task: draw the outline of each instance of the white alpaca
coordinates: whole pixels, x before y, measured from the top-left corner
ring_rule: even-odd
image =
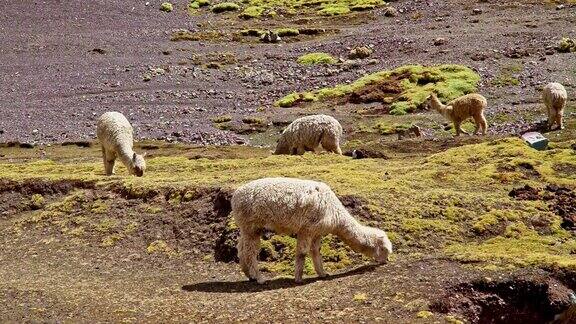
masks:
[[[558,129],[563,129],[563,111],[567,101],[567,93],[564,87],[559,83],[552,82],[546,85],[543,90],[543,99],[547,109],[548,121],[547,123],[550,130],[554,124],[557,124]]]
[[[324,149],[332,153],[343,154],[340,145],[340,139],[343,132],[340,123],[334,118],[330,116],[321,114],[302,117],[295,120],[284,130],[279,140],[274,154],[284,154],[301,155],[308,151],[313,151],[321,144]]]
[[[346,209],[329,186],[321,182],[288,178],[263,178],[244,185],[236,190],[232,198],[232,214],[240,230],[240,236],[238,244],[238,254],[242,270],[250,280],[255,280],[259,283],[265,283],[259,271],[257,258],[260,248],[260,237],[264,229],[272,230],[280,234],[297,234],[295,269],[295,282],[302,282],[303,266],[306,254],[310,252],[317,275],[323,277],[327,275],[323,268],[320,252],[321,238],[328,234],[336,235],[354,250],[375,259],[378,263],[385,263],[392,252],[392,245],[385,232],[379,229],[361,225]]]
[[[138,155],[133,150],[133,129],[128,120],[121,113],[115,112],[106,112],[98,119],[97,126],[97,135],[102,148],[102,152],[106,175],[110,175],[114,174],[114,167],[116,158],[119,158],[127,168],[130,174],[138,176],[142,176],[146,168],[146,164],[144,159],[144,155]]]

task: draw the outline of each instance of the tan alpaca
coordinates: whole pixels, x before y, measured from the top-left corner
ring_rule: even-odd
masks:
[[[563,111],[567,101],[567,93],[564,87],[559,83],[554,82],[546,85],[543,90],[543,99],[547,109],[548,119],[548,128],[551,129],[556,122],[558,129],[563,129]]]
[[[482,135],[485,135],[487,130],[487,122],[484,116],[484,111],[487,106],[487,101],[481,94],[470,94],[462,96],[453,100],[446,105],[442,104],[435,94],[432,94],[426,98],[426,105],[433,108],[443,116],[453,122],[457,137],[460,133],[469,134],[461,128],[461,124],[467,119],[473,117],[476,127],[474,132],[475,136],[481,128],[482,130]]]

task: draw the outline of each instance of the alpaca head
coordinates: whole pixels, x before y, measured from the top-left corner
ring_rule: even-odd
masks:
[[[142,154],[144,155],[139,155],[135,153],[133,153],[133,157],[132,157],[130,170],[131,174],[133,174],[139,177],[143,176],[144,172],[146,168],[146,163],[144,159],[146,153]]]
[[[377,263],[382,264],[387,263],[389,256],[392,252],[392,244],[389,239],[385,232],[377,228],[365,227],[367,231],[368,239],[368,243],[367,250],[363,251],[365,255],[374,258]]]
[[[292,153],[290,149],[290,147],[288,143],[284,137],[279,137],[281,138],[277,141],[277,145],[274,154],[290,154]]]
[[[423,109],[428,110],[431,108],[431,104],[433,100],[433,99],[437,99],[436,94],[434,93],[432,93],[426,97],[422,106],[423,106]]]

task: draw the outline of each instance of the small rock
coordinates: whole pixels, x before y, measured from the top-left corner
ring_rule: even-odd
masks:
[[[479,15],[483,13],[483,10],[479,8],[475,8],[475,10],[474,8],[472,12],[473,14],[474,15]]]
[[[371,59],[367,61],[367,64],[372,65],[378,64],[379,62],[379,60],[375,59]]]
[[[389,17],[394,17],[398,15],[398,12],[395,7],[389,6],[384,9],[384,16]]]
[[[445,39],[441,37],[434,39],[433,45],[438,46],[446,44],[446,39]]]
[[[281,39],[279,35],[277,33],[270,30],[269,30],[261,36],[260,41],[266,43],[277,43],[281,41]]]
[[[147,82],[151,80],[151,75],[149,74],[145,74],[143,77],[143,81],[146,82]]]
[[[370,47],[366,46],[361,46],[353,48],[349,53],[348,56],[349,59],[363,59],[369,57],[373,52],[373,51]]]
[[[358,150],[356,149],[352,151],[352,158],[355,159],[361,159],[365,158],[365,154],[360,150]]]
[[[95,48],[91,50],[91,52],[99,54],[104,54],[107,52],[103,49],[99,48]]]
[[[40,131],[37,129],[33,129],[32,132],[32,134],[36,134]]]
[[[561,4],[556,6],[556,10],[561,10],[565,8],[565,5]]]

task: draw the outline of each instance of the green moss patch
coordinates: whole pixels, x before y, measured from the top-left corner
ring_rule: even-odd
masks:
[[[297,36],[300,34],[299,30],[295,28],[280,28],[275,30],[275,31],[280,37],[284,37]]]
[[[329,64],[333,64],[337,63],[337,60],[329,54],[321,52],[316,52],[318,53],[311,53],[305,54],[301,56],[296,60],[300,64],[306,65]]]
[[[245,8],[239,16],[241,18],[248,19],[257,18],[261,16],[264,12],[266,10],[264,7],[254,6],[250,6]]]
[[[194,0],[189,3],[188,6],[189,9],[199,9],[199,8],[208,6],[211,4],[210,0]]]
[[[165,2],[161,4],[160,9],[160,10],[165,12],[169,12],[173,11],[173,4],[169,2]]]
[[[239,5],[233,2],[224,2],[211,6],[211,11],[215,13],[219,13],[231,11],[236,11],[240,9]]]
[[[509,195],[512,189],[529,185],[535,188],[543,188],[549,184],[574,188],[574,176],[558,171],[558,165],[574,165],[574,151],[563,143],[556,143],[557,148],[544,151],[533,150],[519,138],[508,138],[452,148],[436,154],[384,159],[354,159],[332,154],[306,154],[302,156],[270,156],[266,149],[245,147],[201,148],[195,151],[196,157],[181,154],[163,156],[158,152],[146,161],[151,172],[142,177],[104,177],[98,150],[66,147],[71,159],[57,162],[46,160],[22,163],[0,163],[0,178],[18,182],[29,181],[58,181],[73,180],[77,183],[92,182],[99,186],[116,188],[128,197],[152,197],[163,191],[163,211],[149,209],[156,206],[151,199],[134,205],[138,213],[145,212],[151,217],[173,213],[188,200],[195,196],[195,188],[223,188],[229,190],[254,179],[279,176],[316,180],[326,182],[339,197],[353,196],[359,199],[348,209],[364,224],[379,227],[388,232],[398,254],[418,253],[436,255],[466,262],[479,262],[481,266],[552,267],[571,269],[575,267],[576,236],[562,225],[561,211],[550,207],[550,201],[517,199]],[[30,228],[53,228],[66,237],[85,238],[92,236],[101,246],[110,246],[129,237],[127,228],[137,219],[127,214],[120,217],[107,210],[125,210],[113,206],[116,198],[107,198],[110,189],[95,197],[85,190],[74,191],[59,199],[46,204],[41,210],[28,211],[13,222],[14,231]],[[271,272],[293,273],[293,257],[294,239],[288,236],[270,236],[262,246],[262,267]],[[328,268],[339,269],[349,264],[358,264],[362,261],[336,239],[328,238],[323,244],[322,253]],[[179,246],[165,238],[158,238],[170,244],[143,242],[140,248],[144,252],[151,245],[152,254],[170,255],[172,251],[181,251]],[[81,162],[76,158],[81,153],[92,157]],[[126,174],[124,166],[119,163],[117,174]],[[312,273],[311,263],[307,260],[307,272]],[[207,207],[212,210],[210,205],[196,205],[198,209]]]
[[[401,66],[393,71],[382,71],[367,75],[350,84],[339,85],[332,88],[325,88],[307,92],[307,96],[313,99],[309,101],[327,101],[347,96],[347,101],[354,103],[363,103],[380,102],[389,107],[389,113],[399,115],[412,112],[421,107],[427,96],[433,92],[437,93],[440,99],[445,102],[475,91],[480,78],[478,74],[466,67],[458,65],[443,65],[427,67],[418,65]],[[293,93],[277,101],[277,106],[288,107],[301,103],[298,99],[304,94]]]

